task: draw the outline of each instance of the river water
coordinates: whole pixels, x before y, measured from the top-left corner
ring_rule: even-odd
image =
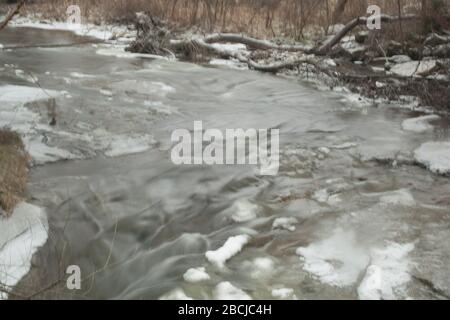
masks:
[[[18,286],[18,290],[51,287],[36,297],[48,298],[146,299],[191,297],[195,299],[232,297],[320,299],[365,298],[401,299],[446,298],[450,297],[450,180],[413,164],[413,151],[426,141],[448,141],[448,121],[434,122],[434,129],[420,134],[402,131],[402,120],[420,115],[394,106],[363,106],[333,92],[321,91],[302,81],[248,71],[204,66],[181,62],[114,56],[110,46],[97,44],[56,48],[31,48],[0,52],[3,68],[0,85],[38,86],[28,78],[7,70],[21,69],[39,79],[39,87],[63,93],[56,98],[56,128],[36,131],[46,144],[67,152],[72,160],[40,163],[32,168],[29,186],[30,201],[46,209],[50,226],[48,243],[34,256],[32,270]],[[204,128],[276,128],[280,130],[280,170],[277,176],[260,176],[255,166],[175,166],[170,159],[172,130],[182,128],[193,130],[194,121],[203,121]],[[66,32],[21,28],[8,29],[0,34],[0,41],[4,46],[65,43],[84,40]],[[237,235],[249,241],[222,266],[211,262],[204,253],[222,247],[228,239]],[[81,290],[67,291],[65,268],[69,265],[79,265],[83,281]],[[193,279],[185,274],[191,267],[196,269],[200,279]],[[41,125],[46,126],[50,120],[44,112]]]

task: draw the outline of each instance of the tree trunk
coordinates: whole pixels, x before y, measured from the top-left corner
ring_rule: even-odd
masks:
[[[342,16],[345,11],[346,6],[348,2],[348,0],[338,0],[337,6],[336,7],[334,11],[332,21],[333,25],[338,23],[342,21],[341,20]]]

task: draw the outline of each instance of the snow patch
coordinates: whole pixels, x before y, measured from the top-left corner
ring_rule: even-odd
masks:
[[[340,199],[339,195],[335,194],[334,195],[329,193],[327,189],[323,189],[317,191],[313,194],[312,199],[315,200],[320,203],[327,204],[331,206],[339,204],[342,200]]]
[[[222,247],[214,251],[208,251],[205,255],[208,261],[222,269],[225,265],[225,262],[230,259],[241,251],[245,245],[249,242],[250,238],[248,235],[237,235],[239,236],[230,237],[225,243]]]
[[[246,293],[242,290],[234,286],[229,282],[220,282],[215,288],[213,292],[213,295],[214,299],[219,300],[252,300],[252,298]]]
[[[431,171],[438,174],[450,174],[450,142],[429,142],[423,144],[414,152],[414,156],[416,161],[424,165]]]
[[[277,289],[273,289],[271,292],[272,297],[276,299],[284,300],[291,299],[295,299],[297,298],[294,293],[294,289],[290,288],[281,288]]]
[[[429,123],[432,121],[435,121],[440,119],[440,117],[436,115],[427,115],[429,116],[424,116],[410,119],[404,120],[402,124],[402,129],[405,131],[420,133],[433,130],[433,126]]]
[[[177,288],[173,290],[160,297],[159,300],[193,300],[191,297],[187,296],[185,292],[180,288]]]
[[[285,217],[281,218],[278,218],[274,220],[272,227],[272,229],[283,229],[292,232],[296,230],[296,226],[294,225],[298,224],[298,220],[296,218],[290,217]]]
[[[358,242],[353,232],[338,228],[330,238],[314,243],[307,247],[301,247],[297,249],[296,253],[301,256],[304,262],[304,269],[320,281],[327,284],[339,287],[351,286],[357,281],[360,273],[365,269],[369,262],[369,255],[363,248],[359,246]]]
[[[426,61],[414,61],[402,63],[395,65],[390,71],[395,74],[400,76],[409,77],[416,76],[425,75],[431,72],[436,68],[437,64],[436,60],[430,60]]]
[[[206,269],[204,267],[201,267],[197,268],[192,268],[186,271],[187,272],[183,275],[183,279],[187,282],[192,283],[196,283],[205,281],[210,280],[210,277],[208,273],[206,273]]]
[[[39,124],[41,120],[40,114],[26,107],[26,103],[43,101],[58,97],[62,93],[55,91],[23,86],[7,85],[5,86],[0,86],[0,127],[8,127],[22,135],[26,149],[33,159],[33,163],[40,164],[66,159],[76,159],[78,156],[57,147],[53,147],[46,145],[43,141],[45,137],[37,130],[40,128],[46,130],[52,130],[47,126]]]
[[[32,138],[28,136],[23,138],[25,148],[32,157],[34,164],[38,165],[42,165],[46,163],[50,163],[55,162],[62,160],[69,160],[80,159],[81,157],[74,154],[66,150],[57,147],[53,147],[49,146],[42,142],[40,138],[36,137]]]
[[[105,25],[99,26],[92,24],[73,24],[64,22],[50,21],[36,21],[36,19],[32,17],[19,17],[10,22],[10,26],[15,27],[25,27],[49,30],[54,30],[69,31],[74,33],[80,36],[86,36],[103,40],[108,40],[112,38],[118,34],[123,34],[127,33],[127,26],[121,26]]]
[[[48,224],[45,212],[40,207],[25,203],[21,203],[15,209],[11,217],[7,219],[0,219],[0,283],[8,287],[13,287],[28,273],[31,267],[31,260],[34,253],[42,246],[46,243],[48,236]],[[0,299],[7,299],[7,294],[0,292]]]
[[[234,203],[232,210],[233,208],[232,220],[238,223],[240,223],[250,221],[256,218],[257,217],[258,207],[257,205],[247,200],[239,200]]]
[[[215,43],[211,44],[211,46],[217,49],[222,51],[237,52],[247,51],[247,48],[245,44],[235,43]]]
[[[413,206],[417,205],[413,197],[409,190],[405,189],[401,189],[387,194],[383,196],[380,198],[380,202],[385,205],[390,205],[409,206]]]
[[[267,257],[260,257],[256,258],[251,261],[245,261],[243,264],[243,268],[245,271],[245,273],[249,273],[251,278],[256,279],[258,279],[269,276],[273,273],[274,269],[274,262],[271,258]]]
[[[358,288],[358,295],[361,300],[392,300],[402,298],[407,298],[406,286],[411,279],[410,271],[412,264],[408,258],[408,254],[413,251],[415,246],[413,243],[405,244],[391,243],[384,248],[372,250],[371,257],[371,264],[367,269],[365,277]]]

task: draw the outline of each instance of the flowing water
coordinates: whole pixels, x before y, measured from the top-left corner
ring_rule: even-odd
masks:
[[[83,298],[154,299],[161,297],[222,298],[226,289],[218,284],[227,281],[254,299],[279,297],[305,299],[332,299],[365,297],[365,285],[376,270],[376,294],[382,298],[448,298],[450,294],[450,180],[413,164],[413,151],[425,141],[449,140],[446,121],[436,122],[434,131],[418,134],[402,131],[401,121],[416,115],[409,111],[382,105],[362,107],[347,100],[337,93],[320,91],[301,81],[253,72],[211,67],[172,61],[117,57],[98,54],[98,50],[108,51],[108,46],[99,44],[57,48],[31,48],[0,52],[1,62],[31,73],[45,90],[64,91],[56,98],[57,124],[55,129],[41,134],[46,144],[68,151],[74,159],[32,167],[29,190],[31,200],[46,209],[50,227],[48,243],[34,256],[32,271],[17,288],[53,287],[38,296]],[[202,120],[205,128],[253,128],[257,129],[276,128],[280,130],[280,170],[277,176],[260,176],[255,166],[175,166],[170,159],[172,130],[182,128],[192,130],[196,120]],[[5,30],[0,36],[3,45],[68,43],[83,40],[69,33],[20,28]],[[204,256],[207,251],[219,249],[231,236],[248,235],[249,242],[222,267],[212,263]],[[80,265],[83,279],[82,291],[65,290],[66,265]],[[0,85],[37,86],[5,68],[0,79]],[[183,276],[189,268],[202,268],[210,276],[199,282],[186,281]],[[111,144],[128,151],[141,147],[139,142],[148,144],[143,152],[128,155],[110,151]],[[45,116],[42,121],[45,126],[50,120]]]

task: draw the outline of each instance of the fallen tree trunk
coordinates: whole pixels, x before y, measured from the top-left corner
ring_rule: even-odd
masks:
[[[299,51],[307,53],[311,52],[315,48],[305,45],[278,45],[265,40],[261,40],[253,38],[239,34],[219,33],[208,36],[203,39],[205,43],[215,43],[219,42],[238,43],[246,45],[254,49],[267,50],[275,50],[295,52]]]
[[[10,11],[10,12],[0,24],[0,30],[1,30],[7,26],[7,25],[12,19],[15,15],[19,13],[20,9],[24,6],[25,2],[25,0],[22,0],[22,1],[18,3],[16,7]]]
[[[320,46],[314,47],[306,45],[279,45],[266,40],[257,39],[240,34],[226,33],[217,33],[201,38],[177,40],[169,40],[170,33],[163,26],[158,25],[155,32],[155,26],[150,18],[144,19],[140,16],[138,21],[147,21],[148,26],[145,33],[140,36],[127,50],[134,52],[158,54],[171,52],[187,55],[191,55],[198,52],[202,52],[228,59],[235,59],[246,64],[252,69],[265,72],[271,72],[275,73],[283,69],[294,68],[302,64],[312,64],[317,68],[321,67],[317,63],[318,60],[307,56],[310,54],[321,55],[326,55],[349,33],[355,28],[362,25],[366,25],[369,18],[365,17],[359,17],[352,20],[339,32],[333,37]],[[240,52],[214,46],[215,43],[229,43],[242,44],[252,49],[261,50],[272,50],[290,52],[300,52],[306,54],[298,59],[280,63],[274,63],[266,65],[260,64],[254,61]],[[402,17],[398,17],[385,15],[380,15],[379,17],[382,23],[391,23],[400,20],[412,20],[420,17],[414,15],[407,15]],[[321,71],[327,73],[324,67]],[[378,17],[370,17],[375,19]]]
[[[368,17],[358,17],[349,22],[346,26],[333,37],[329,40],[325,42],[322,46],[315,49],[314,52],[320,55],[325,55],[346,36],[350,32],[355,28],[362,25],[367,25]],[[420,18],[419,16],[413,15],[406,15],[401,17],[382,15],[378,18],[380,18],[382,23],[392,23],[401,20],[411,20]]]
[[[317,66],[317,62],[311,56],[304,56],[298,59],[279,63],[267,64],[260,64],[245,56],[241,53],[237,51],[217,48],[210,43],[206,43],[204,39],[196,39],[192,40],[173,40],[170,42],[171,46],[174,51],[181,51],[192,48],[193,50],[200,49],[209,53],[223,58],[230,59],[230,58],[238,60],[239,62],[247,64],[249,68],[257,71],[275,73],[285,69],[291,69],[302,64],[309,64]]]

